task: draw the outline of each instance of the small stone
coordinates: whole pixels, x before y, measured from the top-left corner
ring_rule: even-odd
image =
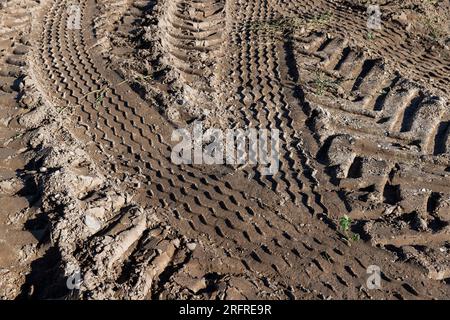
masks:
[[[414,227],[419,231],[426,231],[428,227],[427,224],[427,222],[422,218],[418,216],[417,216],[414,221]]]
[[[0,193],[8,194],[12,194],[16,192],[21,188],[22,184],[18,183],[19,182],[15,179],[9,179],[11,180],[0,181]]]
[[[87,215],[98,218],[100,219],[104,217],[105,213],[105,208],[101,207],[95,207],[97,208],[92,208],[87,210],[86,213]]]
[[[89,215],[86,215],[85,217],[85,221],[84,221],[86,225],[90,230],[93,234],[101,229],[101,223],[95,218]]]
[[[174,239],[172,242],[172,243],[177,249],[180,245],[180,240],[178,239]]]
[[[205,289],[207,287],[206,282],[207,281],[203,278],[192,282],[189,286],[188,284],[188,289],[192,291],[195,294],[201,290]]]
[[[21,102],[24,107],[28,107],[32,105],[33,101],[31,97],[27,96],[24,96],[21,100]]]
[[[194,251],[196,249],[197,245],[197,244],[192,242],[187,244],[187,248],[191,251]]]

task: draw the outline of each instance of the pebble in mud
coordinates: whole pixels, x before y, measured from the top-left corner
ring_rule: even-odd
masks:
[[[196,249],[197,245],[196,243],[192,242],[190,243],[189,244],[188,242],[187,247],[190,251],[194,251]]]
[[[86,215],[85,217],[85,221],[84,221],[86,225],[93,234],[101,229],[101,223],[95,218],[90,215]]]

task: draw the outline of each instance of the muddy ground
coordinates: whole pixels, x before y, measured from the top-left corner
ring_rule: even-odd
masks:
[[[1,0],[0,9],[0,298],[7,299],[445,299],[450,296],[450,104],[450,2],[446,0],[367,1],[359,0],[78,0]],[[175,165],[171,158],[173,130],[193,127],[198,120],[207,128],[280,130],[280,167],[276,175],[266,176],[259,165]],[[380,270],[380,286],[370,287],[373,265]],[[378,5],[381,21],[380,29],[375,24],[373,5]]]

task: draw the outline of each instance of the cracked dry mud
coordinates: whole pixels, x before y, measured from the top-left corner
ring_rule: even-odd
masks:
[[[450,58],[449,1],[425,4],[421,1],[378,1],[383,15],[383,29],[368,32],[365,1],[279,0],[57,0],[9,0],[0,2],[0,136],[2,143],[0,169],[0,298],[135,299],[440,299],[450,296],[450,115],[449,108]],[[173,129],[191,127],[195,120],[202,120],[205,127],[280,129],[280,170],[275,176],[263,176],[260,167],[174,165],[171,160]],[[382,287],[376,290],[367,289],[367,268],[373,264],[382,268]],[[360,235],[359,241],[347,240],[338,222],[346,214],[353,220],[351,232]],[[71,5],[80,6],[80,29],[70,27]],[[83,280],[80,287],[69,291],[65,280],[78,272]]]

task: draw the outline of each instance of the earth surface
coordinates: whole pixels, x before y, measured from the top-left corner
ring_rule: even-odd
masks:
[[[338,0],[0,0],[0,298],[7,299],[444,299],[450,297],[450,2],[446,0],[366,1]],[[174,144],[172,136],[175,129],[191,129],[199,122],[206,128],[279,130],[279,171],[266,176],[261,165],[177,165],[170,159]],[[379,270],[380,286],[370,287],[371,270]]]

